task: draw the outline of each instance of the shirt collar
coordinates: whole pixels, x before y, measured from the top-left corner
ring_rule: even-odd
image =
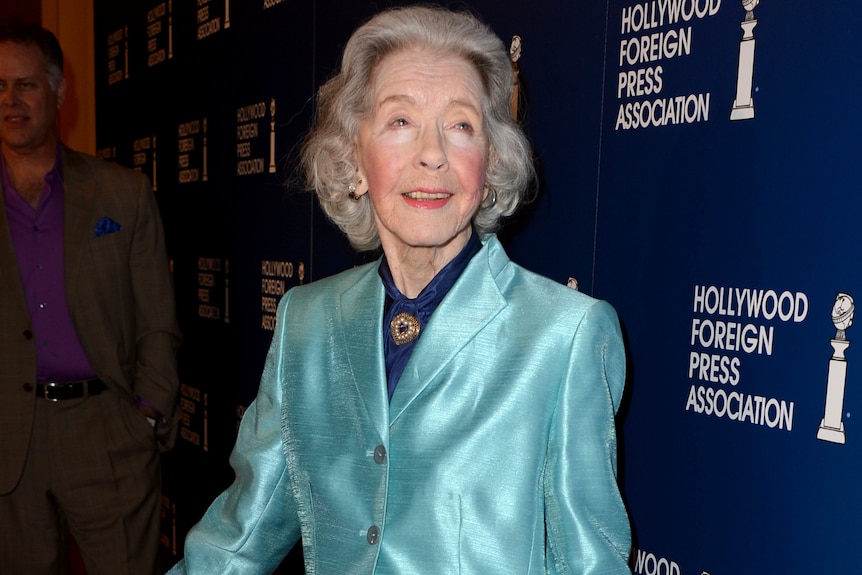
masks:
[[[378,271],[383,283],[387,296],[400,307],[405,306],[413,313],[419,316],[423,324],[449,291],[474,255],[479,252],[482,246],[478,233],[473,229],[470,237],[465,245],[455,258],[440,270],[416,298],[410,299],[403,295],[395,285],[385,254],[382,258]]]
[[[55,162],[52,168],[44,177],[45,181],[50,187],[54,186],[57,181],[61,182],[64,180],[62,156],[63,154],[63,148],[61,143],[58,138],[56,146]],[[0,179],[4,189],[15,189],[12,185],[9,177],[7,165],[5,157],[0,149]]]
[[[436,308],[460,276],[470,261],[483,248],[478,234],[474,228],[467,243],[455,258],[440,270],[430,282],[415,299],[409,299],[398,290],[394,283],[388,263],[384,254],[378,269],[386,294],[383,317],[384,358],[387,377],[387,391],[390,402],[401,375],[424,328]],[[404,311],[419,322],[419,334],[401,345],[395,343],[391,323],[396,316]]]

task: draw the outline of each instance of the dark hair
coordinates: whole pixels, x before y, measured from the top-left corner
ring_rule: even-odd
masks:
[[[17,21],[0,22],[0,42],[13,42],[19,44],[31,44],[37,46],[43,54],[46,64],[50,85],[56,90],[63,73],[63,52],[58,40],[52,32],[39,25]]]

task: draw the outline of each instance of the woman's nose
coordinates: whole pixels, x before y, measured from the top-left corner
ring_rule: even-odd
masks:
[[[437,129],[429,129],[424,132],[421,138],[421,144],[419,152],[418,159],[420,166],[424,168],[436,171],[441,169],[446,166],[448,162],[442,136]]]

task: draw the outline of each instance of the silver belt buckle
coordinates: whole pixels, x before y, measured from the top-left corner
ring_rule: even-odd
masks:
[[[44,390],[43,399],[53,402],[58,402],[61,401],[57,398],[49,398],[48,393],[50,388],[59,388],[59,383],[51,381],[52,382],[47,382],[43,384],[44,386]]]

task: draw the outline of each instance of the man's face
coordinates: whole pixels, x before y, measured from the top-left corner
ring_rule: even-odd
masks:
[[[56,135],[56,117],[65,97],[66,85],[62,77],[56,90],[51,87],[44,56],[36,44],[23,44],[7,41],[0,43],[0,140],[4,150],[25,154],[33,153],[46,146],[53,146]]]

